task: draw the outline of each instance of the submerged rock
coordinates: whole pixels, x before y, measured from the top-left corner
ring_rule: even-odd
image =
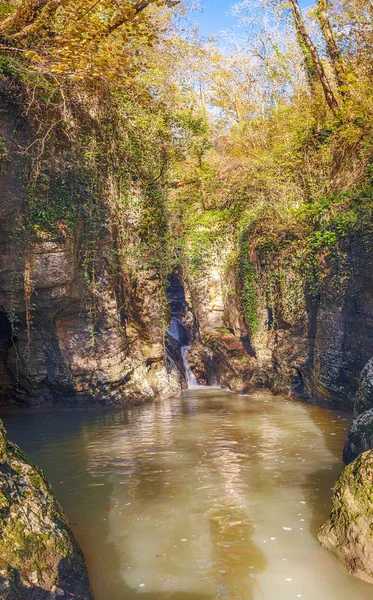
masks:
[[[360,456],[343,471],[334,489],[332,511],[328,520],[322,527],[318,536],[319,541],[334,554],[344,565],[351,574],[369,583],[373,583],[373,451],[368,451]]]
[[[66,518],[54,497],[42,471],[33,465],[16,445],[7,441],[5,431],[0,420],[0,600],[53,600],[57,598],[75,598],[75,600],[92,600],[88,577],[83,554],[73,535]]]

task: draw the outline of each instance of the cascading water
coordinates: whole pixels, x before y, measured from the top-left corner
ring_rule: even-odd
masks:
[[[190,346],[185,346],[181,347],[181,354],[185,370],[186,381],[187,383],[188,389],[194,388],[196,387],[200,387],[197,380],[190,367],[187,356]]]
[[[174,339],[180,343],[182,342],[183,336],[183,326],[179,319],[175,318],[177,317],[172,317],[170,323],[169,329],[168,330],[168,334]]]
[[[183,325],[181,321],[176,317],[172,316],[169,327],[168,331],[168,335],[178,342],[180,349],[181,356],[184,367],[186,381],[188,389],[201,387],[198,382],[190,367],[187,356],[190,346],[188,345],[183,345],[188,339]]]

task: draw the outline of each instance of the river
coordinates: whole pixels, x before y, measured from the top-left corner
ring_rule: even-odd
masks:
[[[96,600],[211,600],[215,599],[270,600],[372,600],[373,588],[349,576],[338,562],[317,541],[316,532],[330,511],[332,488],[342,468],[341,454],[349,423],[348,415],[278,397],[262,392],[245,397],[214,389],[188,391],[182,398],[174,398],[151,405],[107,412],[53,412],[3,415],[10,439],[18,443],[45,472],[69,518],[85,553]]]

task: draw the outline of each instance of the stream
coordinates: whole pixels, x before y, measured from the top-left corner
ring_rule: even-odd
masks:
[[[372,600],[373,588],[348,575],[338,561],[317,543],[316,532],[330,511],[332,488],[343,466],[341,455],[349,424],[349,415],[293,401],[261,392],[245,397],[214,389],[198,389],[187,391],[182,398],[174,398],[151,405],[107,412],[52,412],[3,415],[9,438],[21,446],[37,464],[43,468],[68,516],[85,553],[96,600],[133,600],[139,597],[145,600],[213,600],[217,599],[268,600]]]

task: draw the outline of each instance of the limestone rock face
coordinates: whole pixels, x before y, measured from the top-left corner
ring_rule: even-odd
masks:
[[[77,600],[92,600],[88,577],[83,555],[72,533],[67,520],[53,494],[41,470],[35,467],[17,446],[7,441],[5,431],[0,420],[0,600],[53,600],[73,597]]]
[[[366,365],[373,355],[373,253],[357,238],[346,251],[343,279],[336,285],[332,267],[326,263],[323,278],[323,292],[319,297],[308,294],[304,283],[290,265],[275,299],[269,299],[261,282],[262,275],[258,257],[253,258],[258,280],[255,290],[257,325],[255,331],[250,331],[240,297],[240,274],[237,266],[229,265],[229,243],[224,253],[212,256],[199,275],[186,276],[189,297],[198,325],[198,335],[190,356],[201,382],[210,379],[211,355],[215,363],[218,379],[223,385],[237,390],[258,386],[268,387],[276,393],[294,394],[307,401],[335,408],[352,409],[361,371],[365,367],[355,408],[360,412],[373,406],[371,364]],[[239,364],[234,356],[225,348],[223,331],[232,336],[246,349],[247,362]],[[242,382],[237,385],[237,373]]]
[[[351,574],[369,583],[373,583],[373,539],[372,535],[373,525],[373,452],[369,451],[363,454],[347,467],[341,475],[334,489],[332,511],[328,520],[321,529],[318,536],[321,543],[332,552],[344,565]]]
[[[251,347],[239,297],[235,268],[227,269],[226,262],[232,249],[232,241],[228,240],[227,245],[223,252],[211,255],[210,260],[199,274],[192,277],[185,276],[184,281],[188,302],[192,309],[197,323],[194,333],[194,340],[188,357],[190,366],[200,384],[205,385],[219,385],[225,388],[239,393],[247,391],[255,387],[255,383],[252,379],[258,363],[254,358],[254,353]]]
[[[30,168],[26,154],[19,152],[19,148],[29,146],[33,138],[26,122],[18,123],[18,118],[7,104],[0,101],[0,137],[9,150],[7,159],[0,170],[0,406],[12,404],[36,407],[51,405],[105,405],[142,402],[180,392],[180,384],[171,363],[165,360],[164,335],[167,306],[163,285],[157,272],[146,265],[138,255],[131,259],[131,253],[118,257],[115,234],[105,222],[97,223],[98,230],[88,249],[84,235],[84,223],[78,223],[75,230],[68,235],[56,228],[54,234],[31,230],[22,221],[27,212]],[[64,168],[69,169],[69,162],[51,156],[50,168],[61,176],[61,193],[66,196]],[[129,250],[139,243],[135,221],[125,214],[123,227],[128,235]],[[84,269],[87,253],[94,256],[94,285]]]
[[[297,275],[291,281],[291,269],[287,275],[290,279],[287,291],[279,290],[274,318],[265,296],[258,289],[258,330],[250,339],[257,360],[260,377],[267,375],[271,389],[282,392],[290,392],[308,401],[330,407],[351,410],[356,405],[357,414],[373,406],[371,366],[366,364],[373,355],[373,252],[368,250],[362,241],[354,240],[346,254],[343,281],[336,287],[331,268],[326,264],[323,282],[323,293],[318,297],[311,297]],[[359,386],[360,373],[364,369],[363,377],[360,383],[359,400],[353,401]],[[296,305],[296,310],[290,310],[292,304]]]
[[[337,291],[333,290],[333,280],[325,280],[329,297],[315,304],[309,313],[309,317],[314,339],[308,363],[309,375],[309,393],[320,403],[352,410],[359,383],[359,378],[362,370],[373,355],[373,252],[367,250],[363,243],[358,240],[351,245],[346,262],[347,274],[342,289]]]

